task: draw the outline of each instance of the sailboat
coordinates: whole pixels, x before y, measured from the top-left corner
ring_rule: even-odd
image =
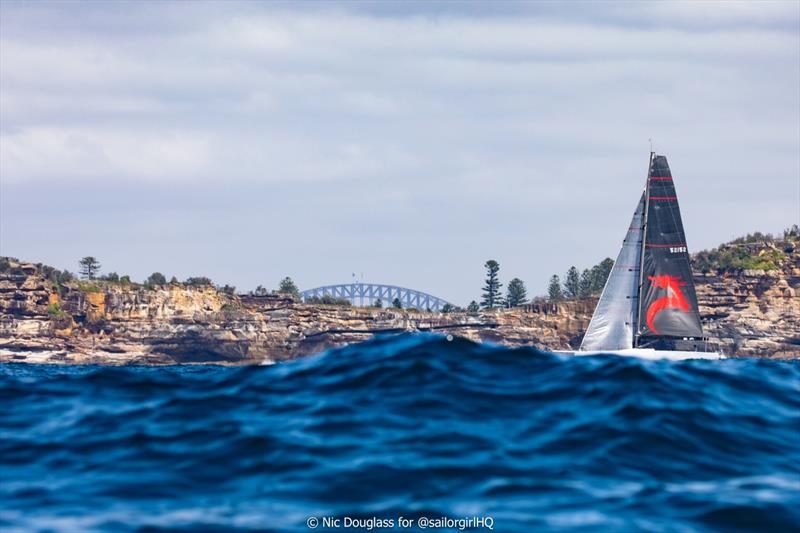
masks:
[[[653,359],[718,359],[724,357],[719,353],[707,351],[707,340],[703,334],[684,231],[673,179],[666,157],[651,152],[645,188],[638,202],[621,248],[604,288],[579,349],[574,355],[587,355],[607,353]]]

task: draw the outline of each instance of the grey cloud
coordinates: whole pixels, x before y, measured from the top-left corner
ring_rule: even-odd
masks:
[[[0,31],[0,252],[69,267],[88,252],[103,258],[107,268],[145,277],[152,270],[208,275],[247,288],[293,274],[304,287],[345,280],[355,270],[369,279],[417,287],[464,304],[478,295],[483,260],[498,258],[506,278],[520,276],[542,293],[548,276],[573,264],[587,266],[615,252],[643,182],[649,137],[673,164],[691,247],[698,250],[749,230],[776,231],[800,218],[800,101],[799,13],[794,3],[615,3],[611,4],[489,3],[147,3],[139,10],[122,3],[3,3]]]

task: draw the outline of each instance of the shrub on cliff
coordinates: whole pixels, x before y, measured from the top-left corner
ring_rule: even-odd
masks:
[[[110,272],[98,278],[102,281],[106,281],[114,283],[119,283],[120,279],[119,275],[115,272]]]
[[[281,281],[279,285],[278,292],[284,294],[288,294],[296,298],[300,298],[299,290],[293,280],[289,277],[284,277]]]
[[[189,286],[209,286],[213,285],[212,281],[206,277],[188,277],[184,283]]]
[[[758,231],[751,234],[749,233],[745,235],[732,240],[727,244],[743,244],[766,243],[771,243],[776,241],[776,237],[770,233],[762,233]]]
[[[39,263],[37,266],[39,272],[42,276],[50,281],[55,285],[61,285],[69,282],[75,279],[74,275],[70,272],[66,270],[62,271],[50,266]]]
[[[691,260],[694,269],[705,274],[712,272],[721,273],[728,272],[732,273],[747,270],[760,270],[767,271],[780,269],[786,254],[782,251],[771,247],[765,247],[752,243],[741,242],[737,244],[724,245],[714,249],[698,252]],[[748,236],[736,240],[741,241],[752,237]]]
[[[244,319],[247,315],[246,311],[239,306],[230,303],[226,303],[220,308],[220,313],[225,320],[229,321],[236,320]]]
[[[82,282],[78,284],[79,290],[85,293],[96,293],[101,292],[101,288],[94,283],[86,282]]]
[[[306,303],[315,304],[344,306],[348,307],[352,305],[349,299],[343,298],[336,298],[327,294],[320,297],[311,297],[306,300]]]
[[[167,282],[166,277],[162,273],[158,272],[153,272],[145,281],[145,285],[165,285]]]
[[[61,318],[67,316],[67,313],[61,308],[60,304],[56,302],[49,305],[48,308],[48,315],[54,318]]]

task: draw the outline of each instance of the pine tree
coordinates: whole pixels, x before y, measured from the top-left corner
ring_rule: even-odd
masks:
[[[468,306],[466,310],[470,313],[475,313],[479,312],[480,308],[478,303],[474,300],[472,300]]]
[[[379,298],[375,300],[373,306],[378,308],[382,308],[383,307],[383,303],[381,299]]]
[[[80,273],[85,279],[94,280],[101,267],[99,261],[94,257],[90,256],[86,256],[79,261]]]
[[[502,285],[499,281],[498,272],[499,274],[499,264],[494,260],[490,260],[485,263],[485,267],[487,271],[487,276],[483,290],[483,294],[481,304],[482,307],[489,309],[502,305],[502,299],[500,290]]]
[[[580,290],[580,279],[577,268],[575,266],[571,266],[569,270],[567,271],[564,283],[564,296],[568,298],[574,298],[578,297]]]
[[[578,294],[580,298],[587,298],[592,294],[593,290],[593,283],[596,276],[596,271],[593,275],[593,270],[584,269],[581,275],[579,283],[579,294]]]
[[[597,293],[602,291],[614,265],[614,261],[610,258],[606,258],[593,268],[592,292]]]
[[[560,279],[558,275],[553,275],[550,280],[548,288],[548,294],[550,300],[557,301],[563,299],[563,293],[561,287],[561,283]]]
[[[393,307],[398,309],[402,309],[402,303],[399,298],[397,298],[397,297],[393,299],[392,304]]]
[[[506,301],[510,307],[515,307],[527,303],[527,292],[523,281],[518,278],[514,278],[508,283]]]

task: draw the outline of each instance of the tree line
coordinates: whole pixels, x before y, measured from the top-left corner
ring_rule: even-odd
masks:
[[[215,285],[211,279],[205,276],[191,276],[180,282],[174,275],[168,280],[162,272],[153,272],[140,284],[147,288],[171,284],[176,284],[193,287],[212,286],[225,293],[232,295],[236,293],[236,287],[228,284],[220,285]],[[102,264],[95,256],[85,256],[78,262],[79,274],[82,279],[88,281],[99,281],[122,284],[140,285],[130,279],[130,275],[120,275],[115,272],[101,273]],[[287,294],[296,298],[300,297],[298,287],[290,277],[285,277],[280,281],[276,290],[271,291],[259,285],[249,294],[260,296],[272,293]],[[42,265],[41,270],[51,281],[63,283],[75,280],[75,276],[66,270],[62,272],[54,268]]]
[[[574,265],[564,275],[564,282],[557,274],[551,277],[548,287],[548,298],[555,301],[566,299],[588,297],[599,293],[603,288],[613,266],[613,260],[607,258],[596,265],[580,273]],[[465,310],[474,313],[482,309],[490,309],[504,307],[516,307],[530,303],[525,283],[518,277],[511,279],[503,293],[503,284],[500,280],[500,265],[496,260],[490,259],[484,265],[487,274],[481,292],[480,304],[473,299]],[[85,280],[138,285],[127,275],[119,275],[115,272],[101,273],[102,264],[95,256],[85,256],[78,263],[80,277]],[[178,284],[188,286],[213,286],[225,293],[235,294],[235,287],[227,284],[220,286],[214,284],[210,278],[203,276],[188,277],[182,283],[174,275],[168,280],[162,272],[153,272],[140,284],[147,288],[170,284]],[[287,276],[280,281],[276,290],[270,290],[259,284],[250,295],[261,296],[272,294],[284,294],[300,299],[300,292],[293,279]],[[58,286],[76,279],[68,270],[61,271],[45,265],[39,265],[40,272]],[[351,305],[349,300],[325,296],[311,299],[307,302],[332,305]],[[445,313],[462,310],[447,303],[441,311]],[[395,298],[389,305],[398,309],[403,307],[399,299]],[[385,304],[379,299],[372,303],[374,307],[382,308]]]
[[[571,266],[567,271],[562,282],[561,278],[555,274],[551,277],[548,286],[548,299],[556,301],[567,299],[584,298],[599,294],[603,289],[608,278],[613,268],[614,262],[611,258],[607,258],[590,268],[582,270],[581,274],[575,266]]]
[[[577,298],[583,298],[598,294],[601,292],[613,267],[614,260],[607,258],[596,265],[581,272],[574,266],[570,267],[564,277],[564,281],[557,275],[553,275],[550,279],[548,287],[548,299],[555,301]],[[495,260],[488,260],[485,264],[486,273],[480,303],[474,300],[467,307],[468,312],[477,312],[480,308],[489,309],[501,307],[517,307],[528,303],[527,290],[523,281],[515,277],[508,284],[505,294],[502,293],[502,284],[499,278],[500,264]]]
[[[499,275],[500,265],[496,260],[490,259],[484,265],[486,272],[486,276],[481,294],[480,303],[474,300],[467,306],[467,312],[478,312],[481,308],[488,309],[503,307],[516,307],[528,303],[528,299],[527,290],[524,282],[519,278],[513,278],[508,284],[504,295],[502,291],[503,283],[500,282]]]

